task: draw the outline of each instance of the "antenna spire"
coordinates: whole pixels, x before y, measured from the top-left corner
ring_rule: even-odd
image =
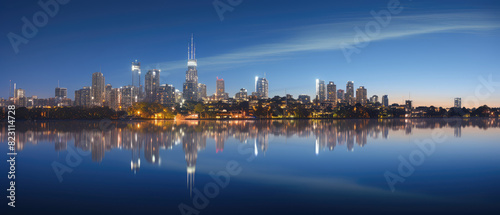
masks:
[[[191,48],[192,52],[191,55],[191,59],[194,59],[194,38],[192,37],[194,37],[192,33],[191,42]]]

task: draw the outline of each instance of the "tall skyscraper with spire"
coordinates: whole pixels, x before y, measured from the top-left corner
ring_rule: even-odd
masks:
[[[195,47],[193,34],[191,38],[191,42],[188,46],[188,64],[187,62],[188,69],[186,72],[186,79],[184,84],[183,85],[183,96],[184,100],[189,101],[197,101],[198,99],[198,88],[197,90],[198,85],[197,64],[197,62],[195,54]]]

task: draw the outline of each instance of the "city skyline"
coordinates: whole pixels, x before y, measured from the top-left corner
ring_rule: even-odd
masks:
[[[257,1],[243,3],[233,12],[225,14],[225,19],[222,23],[210,3],[195,2],[186,3],[182,2],[165,5],[151,2],[136,6],[137,14],[128,18],[126,6],[115,2],[98,3],[103,7],[90,7],[92,3],[70,3],[60,7],[59,13],[28,43],[19,46],[19,53],[14,53],[8,39],[2,40],[0,53],[6,74],[1,84],[0,97],[8,98],[7,81],[11,80],[26,92],[26,96],[36,95],[40,98],[51,98],[59,79],[61,87],[67,88],[69,98],[74,99],[74,91],[91,85],[88,78],[92,73],[101,71],[113,87],[131,85],[130,61],[140,60],[142,71],[157,69],[161,70],[160,84],[170,84],[181,90],[186,70],[185,65],[186,46],[192,33],[197,36],[199,73],[199,83],[206,84],[208,95],[216,90],[212,80],[216,77],[224,78],[226,91],[232,98],[241,88],[253,89],[253,77],[266,75],[269,82],[269,96],[291,94],[296,98],[303,94],[315,97],[314,80],[319,79],[336,83],[338,89],[344,89],[346,81],[354,81],[354,90],[363,85],[369,90],[367,97],[389,95],[390,103],[403,104],[405,100],[414,100],[414,106],[429,105],[453,107],[453,98],[474,96],[476,88],[481,84],[480,78],[487,80],[490,75],[496,83],[499,65],[496,60],[500,43],[498,17],[499,4],[493,1],[482,1],[476,2],[458,1],[445,7],[427,1],[417,2],[401,1],[402,12],[393,16],[390,23],[380,31],[380,35],[370,39],[368,43],[347,60],[340,45],[344,42],[351,44],[356,35],[355,27],[364,28],[365,24],[375,20],[371,13],[387,10],[387,1],[364,3],[362,7],[354,7],[355,3],[339,3],[321,2],[316,5],[307,5],[315,14],[302,11],[299,17],[308,16],[310,20],[304,21],[292,16],[294,9],[298,8],[299,3],[283,4],[272,2]],[[28,16],[41,9],[35,4],[30,7],[20,7],[14,3],[5,9],[5,18],[18,21],[9,22],[2,30],[5,36],[10,32],[18,33],[23,24],[20,17]],[[198,12],[181,26],[161,23],[180,17],[188,8]],[[500,106],[500,92],[495,91],[485,100],[479,103],[495,107]],[[153,19],[143,16],[152,5],[167,14]],[[256,19],[248,13],[255,7],[260,7],[259,14],[263,18]],[[88,38],[77,36],[82,28],[95,35]],[[91,13],[75,17],[70,14],[83,8]],[[288,10],[280,12],[274,10],[279,5]],[[106,29],[119,18],[118,25]],[[106,15],[112,6],[115,13]],[[144,80],[146,72],[142,72],[140,80]],[[168,15],[171,10],[179,10]],[[286,20],[275,18],[284,16]],[[472,7],[477,9],[463,10]]]

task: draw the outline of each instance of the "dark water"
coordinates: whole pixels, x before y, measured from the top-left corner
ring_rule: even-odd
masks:
[[[6,207],[7,199],[3,200],[2,214],[182,214],[181,209],[187,214],[358,214],[500,214],[500,121],[496,119],[447,120],[443,119],[420,119],[416,120],[307,120],[285,121],[158,121],[136,122],[86,121],[53,121],[17,122],[16,206],[14,210]],[[1,152],[6,159],[7,150],[6,123],[0,125]],[[7,189],[7,177],[1,177],[2,189]],[[8,171],[7,163],[2,161],[2,170],[6,176]]]

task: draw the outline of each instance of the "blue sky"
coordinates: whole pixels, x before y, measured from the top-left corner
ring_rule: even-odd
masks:
[[[91,74],[101,69],[108,83],[116,87],[131,84],[130,63],[136,59],[141,62],[143,74],[149,69],[162,69],[161,84],[171,84],[180,89],[185,77],[188,41],[192,32],[195,36],[200,83],[205,83],[209,94],[214,93],[216,77],[224,78],[227,91],[232,97],[241,87],[253,91],[255,76],[267,74],[270,96],[287,94],[315,94],[315,78],[335,82],[338,89],[345,89],[346,81],[353,80],[356,88],[364,85],[368,90],[368,96],[389,94],[390,103],[400,103],[410,96],[416,105],[452,106],[453,97],[474,97],[481,86],[480,78],[491,75],[494,81],[500,82],[500,4],[496,1],[431,1],[401,0],[401,12],[391,15],[391,20],[383,27],[370,13],[398,9],[387,5],[389,1],[326,1],[244,0],[230,12],[225,12],[222,22],[210,0],[158,1],[81,1],[73,0],[60,7],[58,13],[48,21],[28,43],[18,45],[19,53],[15,53],[6,35],[10,32],[21,35],[22,17],[32,18],[41,8],[36,1],[3,1],[0,5],[2,21],[0,45],[0,62],[2,66],[2,78],[0,82],[0,97],[8,97],[9,80],[16,82],[18,87],[25,89],[28,96],[51,97],[59,79],[61,87],[68,88],[68,97],[74,98],[74,90],[91,85]],[[500,86],[495,86],[491,92],[483,88],[478,102],[500,107]],[[379,23],[378,33],[356,43],[356,27],[366,34],[365,25]],[[346,46],[357,47],[358,52],[350,55],[350,61],[345,56],[344,51]]]

